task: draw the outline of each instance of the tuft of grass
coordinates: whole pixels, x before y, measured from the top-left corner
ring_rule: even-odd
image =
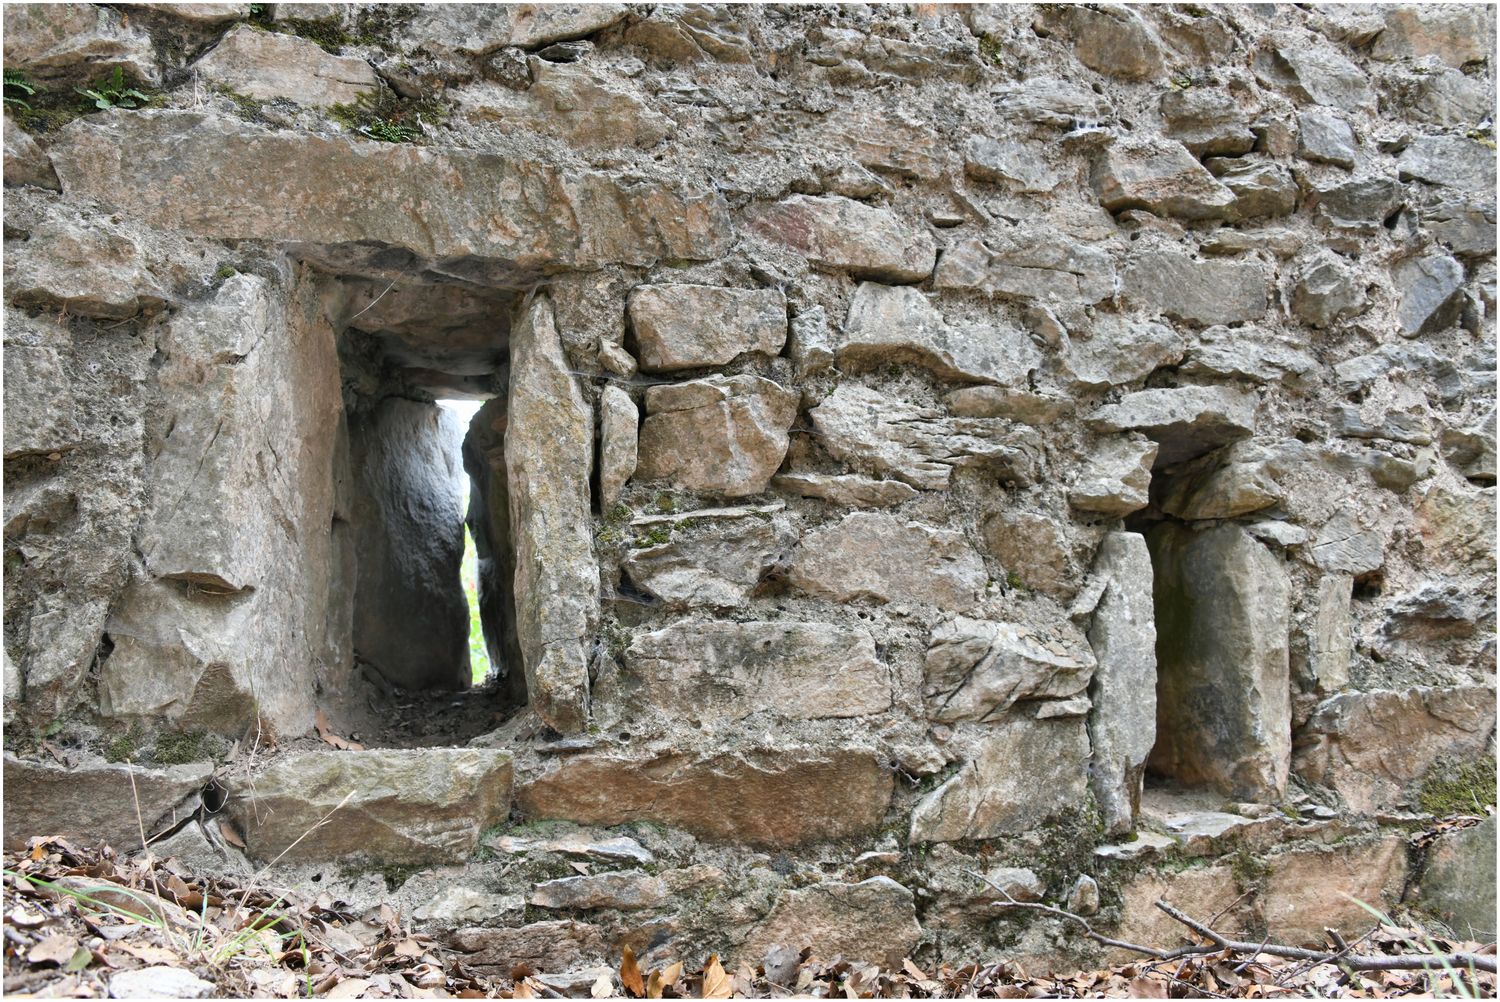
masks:
[[[441,105],[434,100],[418,101],[404,101],[388,89],[383,88],[374,94],[362,94],[354,103],[333,105],[329,109],[330,116],[344,126],[369,138],[384,142],[418,144],[426,138],[425,123],[439,122],[447,116]]]
[[[984,33],[979,40],[979,52],[985,60],[997,66],[1001,64],[1001,55],[1003,51],[1003,41],[993,33]]]
[[[637,536],[631,545],[637,549],[664,544],[671,539],[672,529],[670,523],[662,523],[652,527],[642,534]]]

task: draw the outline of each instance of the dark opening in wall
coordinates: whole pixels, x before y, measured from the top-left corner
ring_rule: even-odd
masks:
[[[477,683],[507,707],[525,703],[524,675],[514,641],[513,574],[503,446],[509,331],[516,300],[513,292],[477,287],[450,277],[368,277],[345,274],[325,281],[321,299],[336,333],[342,372],[345,428],[335,466],[334,565],[347,595],[349,650],[362,676],[405,691],[466,689]],[[474,539],[480,628],[490,670],[476,680],[471,657],[471,612],[462,577],[466,528]],[[440,405],[439,401],[467,402],[467,408]]]

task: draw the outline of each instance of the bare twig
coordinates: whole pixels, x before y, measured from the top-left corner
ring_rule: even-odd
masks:
[[[1159,899],[1155,906],[1174,919],[1215,943],[1218,948],[1238,952],[1257,950],[1262,953],[1283,958],[1314,961],[1319,964],[1341,963],[1357,971],[1432,970],[1468,966],[1490,973],[1497,973],[1496,958],[1467,953],[1391,955],[1349,954],[1340,958],[1340,954],[1272,944],[1258,945],[1254,943],[1230,940]]]
[[[1004,900],[994,903],[999,907],[1016,908],[1038,911],[1071,921],[1080,926],[1089,938],[1104,945],[1117,947],[1160,959],[1172,959],[1183,954],[1174,954],[1156,949],[1109,938],[1095,931],[1083,917],[1064,910],[1043,904],[1017,901],[1001,887],[978,872],[970,870],[967,873],[983,882],[1003,896]]]

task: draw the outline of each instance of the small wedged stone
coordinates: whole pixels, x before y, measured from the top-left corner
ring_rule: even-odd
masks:
[[[1160,108],[1164,121],[1166,135],[1182,143],[1195,157],[1220,156],[1235,156],[1249,152],[1255,145],[1255,135],[1246,124],[1246,111],[1240,102],[1222,89],[1195,87],[1179,90],[1169,90],[1161,97]]]
[[[987,727],[974,755],[954,776],[920,800],[912,812],[910,838],[912,842],[994,838],[1009,832],[1024,831],[1073,805],[1086,795],[1089,746],[1084,720],[1077,718],[1039,720],[1011,717]],[[1016,768],[1019,762],[1029,763],[1026,768]]]
[[[517,965],[524,965],[536,971],[562,971],[573,970],[603,960],[609,951],[600,928],[592,924],[570,920],[553,920],[512,927],[481,926],[461,928],[447,937],[449,945],[461,954],[465,963],[484,973],[493,973],[508,976]]]
[[[1299,100],[1338,109],[1352,114],[1374,112],[1377,104],[1375,93],[1363,71],[1329,46],[1316,48],[1291,45],[1268,45],[1255,54],[1252,68],[1263,83],[1280,87]]]
[[[1075,406],[1071,397],[1016,388],[989,386],[973,386],[951,391],[942,398],[949,411],[956,417],[969,418],[998,418],[1036,426],[1046,425],[1072,413]]]
[[[789,429],[797,417],[800,396],[770,380],[744,374],[728,377],[717,375],[688,382],[650,387],[646,395],[647,416],[640,430],[637,478],[645,480],[668,480],[683,488],[739,497],[763,492],[786,455]]]
[[[1116,142],[1106,149],[1094,167],[1093,184],[1103,206],[1114,213],[1129,209],[1143,209],[1161,215],[1193,220],[1223,218],[1234,201],[1234,194],[1222,185],[1179,143],[1167,140],[1152,139]]]
[[[708,527],[691,526],[682,531],[675,531],[672,538],[658,545],[631,549],[620,565],[635,584],[670,608],[741,608],[748,602],[749,596],[780,552],[780,536],[769,522],[756,519],[718,520]]]
[[[975,901],[984,902],[1004,901],[1006,897],[1019,902],[1040,902],[1045,896],[1046,886],[1032,869],[1017,867],[994,867],[984,873],[986,884],[975,896]]]
[[[1068,490],[1068,502],[1075,509],[1116,518],[1122,517],[1148,506],[1152,467],[1158,453],[1158,445],[1139,434],[1105,439],[1088,454],[1078,478]]]
[[[1401,203],[1405,195],[1404,186],[1394,178],[1377,176],[1325,185],[1314,185],[1309,193],[1309,202],[1321,217],[1338,226],[1371,229],[1385,221]]]
[[[1008,578],[1013,574],[1025,588],[1039,591],[1065,601],[1071,598],[1080,580],[1074,552],[1075,546],[1064,527],[1067,521],[1049,513],[1004,510],[990,515],[982,526],[986,548],[1004,567]]]
[[[760,711],[796,719],[857,717],[884,712],[892,706],[889,670],[877,657],[873,640],[865,631],[817,623],[753,622],[684,622],[637,636],[625,654],[626,671],[647,702],[675,715],[687,713],[703,720],[734,721]]]
[[[1288,216],[1296,209],[1299,193],[1296,181],[1287,169],[1276,163],[1248,158],[1238,158],[1230,160],[1209,161],[1209,166],[1219,180],[1235,197],[1227,215],[1232,219],[1238,221]]]
[[[43,345],[24,345],[7,343],[5,347],[4,414],[5,418],[4,459],[67,452],[81,445],[81,434],[73,388],[57,349]]]
[[[931,274],[936,261],[936,246],[930,234],[901,220],[891,212],[838,196],[793,195],[777,204],[755,206],[748,215],[751,228],[768,239],[783,244],[815,264],[831,269],[846,270],[855,277],[888,282],[919,282]]]
[[[1291,303],[1293,315],[1313,326],[1326,328],[1360,313],[1366,305],[1365,287],[1355,270],[1338,255],[1324,249],[1304,263],[1299,272]]]
[[[620,871],[560,878],[537,883],[528,897],[528,904],[551,910],[572,910],[576,911],[604,909],[633,910],[654,907],[666,899],[667,891],[661,879],[641,872]]]
[[[1441,252],[1405,260],[1393,269],[1392,278],[1401,295],[1397,318],[1402,333],[1408,338],[1433,333],[1457,323],[1461,309],[1465,269],[1453,258]]]
[[[889,287],[866,281],[855,292],[836,352],[837,359],[845,368],[870,367],[912,355],[941,378],[1015,385],[1025,384],[1030,373],[1042,364],[1042,356],[1023,332],[1009,327],[962,328],[951,326],[920,290],[907,286]]]
[[[600,395],[600,456],[599,460],[600,510],[609,513],[618,502],[623,488],[635,471],[638,459],[639,410],[629,394],[617,386],[607,385]]]
[[[919,407],[865,386],[844,382],[809,413],[822,445],[834,457],[864,471],[887,474],[925,491],[946,489],[955,466],[976,465],[992,469],[1001,477],[1023,485],[1034,482],[1039,467],[1040,441],[1035,431],[999,419],[950,417],[935,409]]]
[[[943,251],[932,282],[937,289],[977,290],[988,296],[1029,301],[1072,303],[1096,303],[1115,293],[1115,268],[1108,252],[1084,243],[1060,238],[1056,232],[1041,233],[1037,228],[1023,226],[988,233],[984,238],[962,239]]]
[[[1336,694],[1320,703],[1302,730],[1295,762],[1299,774],[1336,790],[1352,810],[1364,814],[1405,803],[1403,795],[1439,761],[1481,756],[1495,724],[1495,695],[1493,686],[1469,685],[1449,687],[1430,687]]]
[[[899,480],[882,480],[855,474],[829,474],[796,473],[775,476],[771,484],[778,489],[794,492],[806,497],[817,497],[838,505],[850,507],[889,507],[903,503],[917,496],[918,490]]]
[[[1096,663],[1083,637],[1067,623],[1054,626],[1054,636],[1038,633],[1023,625],[969,619],[961,616],[934,629],[930,639],[924,665],[924,699],[929,720],[947,723],[966,721],[987,722],[998,718],[1021,700],[1064,700],[1087,691]]]
[[[1312,544],[1307,547],[1307,560],[1323,571],[1361,574],[1376,570],[1384,563],[1385,542],[1381,532],[1368,526],[1368,522],[1346,509],[1341,508],[1319,530]]]
[[[249,782],[232,787],[229,812],[248,845],[246,853],[257,860],[326,861],[346,858],[351,851],[389,863],[464,862],[474,852],[481,830],[504,820],[509,815],[512,778],[511,755],[505,751],[471,748],[421,748],[291,753],[276,759]],[[320,826],[319,820],[332,813],[331,822]]]
[[[1309,383],[1321,368],[1319,361],[1296,339],[1275,335],[1255,327],[1242,326],[1233,328],[1216,326],[1202,330],[1194,344],[1189,346],[1178,370],[1183,375],[1224,379],[1261,384],[1285,384],[1299,388]]]
[[[1140,431],[1160,445],[1155,465],[1170,466],[1196,457],[1228,443],[1252,435],[1255,427],[1256,398],[1253,393],[1226,387],[1184,387],[1142,390],[1127,395],[1118,403],[1101,407],[1088,418],[1089,425],[1103,432]]]
[[[248,25],[238,25],[192,67],[206,78],[243,95],[262,101],[285,99],[321,107],[353,103],[380,87],[379,79],[368,62],[352,56],[333,56],[309,39],[257,30]]]
[[[1180,362],[1186,345],[1182,337],[1165,325],[1151,322],[1135,322],[1113,317],[1099,317],[1084,331],[1067,336],[1066,349],[1060,359],[1061,367],[1075,385],[1092,389],[1097,389],[1134,382],[1143,379],[1159,368]]]
[[[783,892],[765,919],[755,928],[735,953],[742,963],[756,963],[774,947],[788,947],[794,950],[811,948],[819,957],[841,955],[852,961],[872,961],[894,970],[914,951],[922,932],[917,920],[914,893],[888,877],[878,876],[856,883],[824,882]]]
[[[632,290],[627,301],[627,311],[637,343],[636,356],[643,371],[664,372],[727,364],[744,352],[758,352],[775,357],[782,349],[787,335],[786,296],[776,289],[740,289],[695,285],[643,285]]]
[[[697,756],[684,752],[621,754],[590,752],[571,756],[518,783],[517,803],[526,818],[559,819],[606,826],[642,820],[679,827],[706,839],[763,846],[792,846],[807,842],[859,836],[874,831],[883,822],[893,787],[893,777],[873,750],[849,746],[804,747],[784,742],[778,747],[751,746],[739,751]],[[793,802],[799,806],[794,812],[784,809]]]
[[[626,5],[618,3],[524,3],[502,5],[480,4],[448,4],[419,7],[417,15],[402,34],[414,49],[418,47],[445,54],[480,55],[505,47],[535,48],[555,42],[584,38],[616,23],[626,16]]]
[[[1148,251],[1133,256],[1126,267],[1123,282],[1125,297],[1141,307],[1156,310],[1169,317],[1203,325],[1228,324],[1259,319],[1265,314],[1268,302],[1266,289],[1268,277],[1263,266],[1253,261],[1198,260],[1176,252]]]
[[[843,603],[863,598],[882,603],[897,601],[914,602],[957,611],[974,605],[987,580],[982,561],[959,531],[940,529],[884,513],[855,511],[841,521],[806,533],[795,553],[789,575],[790,583],[817,597]]]
[[[996,140],[987,136],[976,135],[970,137],[964,146],[964,168],[969,176],[979,181],[1012,184],[1017,191],[1025,193],[1043,193],[1053,190],[1062,180],[1061,175],[1048,166],[1041,147],[1015,139]]]
[[[1311,162],[1327,163],[1353,170],[1355,161],[1356,143],[1353,132],[1348,123],[1336,116],[1325,111],[1311,110],[1298,115],[1298,156]]]
[[[121,764],[84,764],[68,768],[54,763],[23,760],[8,752],[4,756],[5,807],[4,818],[4,843],[6,850],[23,850],[30,837],[60,835],[82,846],[105,844],[123,853],[140,848],[142,823],[148,836],[158,833],[162,819],[171,821],[198,808],[198,795],[213,774],[212,762],[150,768]]]
[[[1398,156],[1397,165],[1401,180],[1413,179],[1430,184],[1460,189],[1478,194],[1494,191],[1496,182],[1496,151],[1474,140],[1459,136],[1419,136]]]
[[[1288,644],[1291,586],[1282,562],[1235,524],[1226,524],[1202,532],[1164,522],[1147,535],[1152,557],[1158,646],[1157,739],[1150,755],[1151,768],[1185,782],[1208,785],[1231,797],[1269,802],[1279,801],[1287,783],[1291,749],[1291,719]]]

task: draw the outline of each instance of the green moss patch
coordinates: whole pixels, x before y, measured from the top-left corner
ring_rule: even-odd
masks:
[[[1428,774],[1422,785],[1418,802],[1423,811],[1439,817],[1457,814],[1485,814],[1485,808],[1494,806],[1497,800],[1496,761],[1494,757],[1486,757],[1478,760],[1459,763],[1438,763]]]

